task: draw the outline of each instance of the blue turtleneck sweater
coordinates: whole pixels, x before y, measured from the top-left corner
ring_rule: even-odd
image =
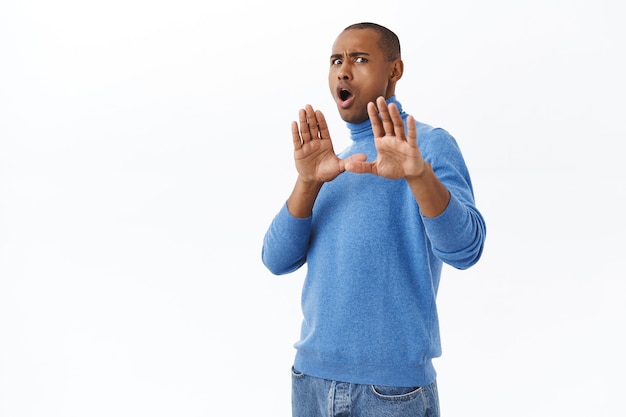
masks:
[[[285,204],[272,221],[263,241],[262,261],[273,274],[289,274],[307,263],[307,274],[303,285],[302,300],[303,318],[294,366],[298,371],[320,378],[353,383],[396,386],[422,386],[432,382],[436,375],[431,360],[441,354],[436,298],[443,262],[461,270],[472,266],[481,256],[486,231],[483,218],[475,206],[470,177],[460,150],[454,138],[444,130],[416,122],[419,147],[425,160],[431,164],[435,173],[452,194],[446,210],[435,218],[424,218],[405,179],[389,180],[370,174],[342,173],[334,180],[323,185],[314,206],[312,216],[302,219],[291,216]],[[356,153],[365,153],[370,161],[375,159],[376,153],[371,124],[369,120],[359,124],[348,123],[352,141],[349,147],[338,155],[342,159]],[[405,122],[407,116],[394,96],[386,101],[397,105]]]

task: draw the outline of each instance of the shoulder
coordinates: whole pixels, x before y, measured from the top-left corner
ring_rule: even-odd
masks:
[[[454,150],[458,151],[460,150],[457,142],[453,136],[446,130],[440,127],[436,127],[417,121],[416,122],[417,140],[420,148],[423,152],[427,150]]]

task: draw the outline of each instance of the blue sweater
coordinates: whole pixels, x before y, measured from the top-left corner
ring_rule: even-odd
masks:
[[[477,262],[481,255],[486,232],[484,220],[475,206],[471,180],[459,147],[452,136],[444,130],[416,122],[419,147],[425,160],[431,164],[435,173],[452,194],[446,210],[436,218],[424,218],[405,179],[389,180],[370,174],[342,173],[334,180],[323,185],[314,206],[312,216],[303,219],[292,216],[284,204],[273,220],[264,238],[261,260],[273,274],[289,274],[307,263],[307,274],[303,285],[302,300],[303,321],[294,366],[298,371],[321,378],[363,384],[402,386],[424,386],[437,377],[431,360],[441,354],[436,298],[443,262],[463,270]],[[355,153],[365,153],[371,162],[376,156],[371,124],[369,120],[359,124],[347,123],[353,143],[338,156],[344,158]],[[396,103],[406,124],[406,115],[394,96],[386,101]]]

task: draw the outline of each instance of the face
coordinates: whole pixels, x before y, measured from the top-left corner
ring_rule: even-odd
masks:
[[[396,61],[387,61],[383,52],[379,45],[379,35],[376,31],[369,29],[353,29],[342,32],[338,37],[333,45],[330,59],[329,86],[338,108],[340,115],[345,122],[358,123],[367,120],[367,104],[380,96],[387,98],[394,94],[395,82],[401,77],[401,65]]]

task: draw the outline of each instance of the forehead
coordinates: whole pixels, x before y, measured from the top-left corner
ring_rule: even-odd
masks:
[[[380,35],[375,31],[371,29],[351,29],[341,33],[336,39],[332,48],[332,54],[340,54],[358,51],[359,52],[366,52],[370,54],[382,53],[380,46]]]

